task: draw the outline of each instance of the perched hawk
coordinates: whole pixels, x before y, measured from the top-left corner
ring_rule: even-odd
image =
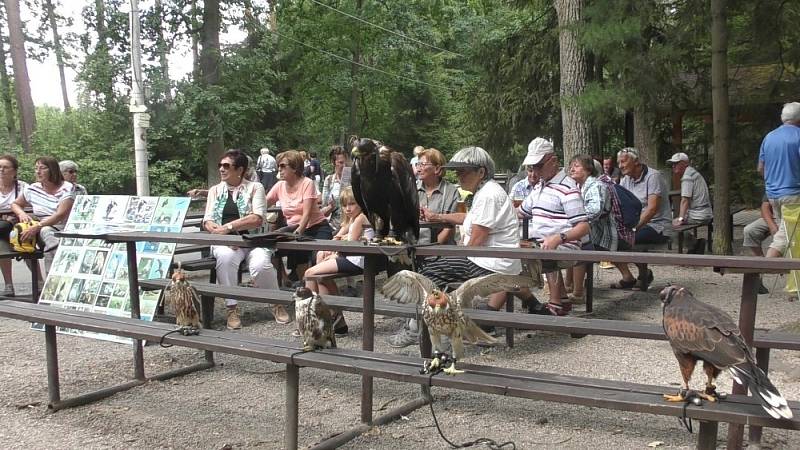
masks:
[[[293,295],[295,306],[297,329],[303,339],[303,351],[328,348],[336,348],[336,343],[333,325],[335,315],[331,309],[318,294],[305,287],[299,287]]]
[[[352,154],[354,162],[351,174],[351,182],[355,199],[375,230],[373,241],[379,243],[398,244],[402,241],[414,245],[419,237],[419,211],[416,181],[413,168],[401,153],[392,150],[375,140],[365,138],[353,140]],[[391,227],[394,239],[389,237]]]
[[[696,300],[687,289],[677,286],[668,286],[660,293],[663,304],[663,327],[679,363],[683,379],[682,388],[677,395],[664,395],[668,401],[685,401],[689,394],[689,383],[697,361],[703,361],[703,368],[707,378],[705,392],[696,394],[710,401],[716,401],[718,396],[714,382],[723,369],[729,369],[734,379],[740,384],[746,383],[754,396],[758,397],[767,413],[774,418],[792,419],[792,413],[785,400],[763,371],[757,366],[752,353],[741,336],[741,332],[730,316],[714,307]]]
[[[432,343],[436,353],[430,367],[437,368],[443,355],[446,359],[446,349],[442,342],[441,336],[448,336],[453,350],[453,365],[444,369],[445,373],[452,375],[462,372],[456,369],[455,362],[464,356],[463,339],[473,344],[478,342],[495,343],[495,339],[487,334],[467,316],[465,308],[474,308],[476,297],[484,297],[493,293],[534,286],[535,281],[529,277],[525,276],[494,274],[473,279],[466,282],[449,295],[437,289],[431,280],[423,275],[404,269],[393,276],[383,285],[382,294],[389,299],[401,303],[415,303],[423,307],[422,316],[429,330]]]
[[[165,302],[171,303],[176,315],[176,324],[183,329],[196,330],[200,329],[200,319],[198,311],[200,310],[199,296],[195,289],[191,286],[187,280],[185,272],[179,266],[172,275],[170,284],[166,287],[164,295]]]

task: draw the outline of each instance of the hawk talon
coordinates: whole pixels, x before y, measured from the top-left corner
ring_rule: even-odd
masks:
[[[451,376],[454,376],[458,374],[462,374],[466,372],[465,371],[456,369],[455,364],[456,364],[456,360],[454,357],[452,360],[452,364],[448,367],[443,370],[444,373]]]
[[[669,402],[685,402],[689,396],[690,390],[681,388],[677,394],[663,394],[664,399]]]

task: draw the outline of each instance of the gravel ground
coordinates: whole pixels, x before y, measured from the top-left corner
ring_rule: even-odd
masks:
[[[126,449],[173,448],[281,448],[284,428],[284,366],[228,355],[217,355],[218,367],[164,382],[153,382],[90,405],[50,414],[46,411],[47,391],[43,335],[19,321],[0,319],[0,356],[5,363],[0,371],[0,448],[103,448]],[[637,449],[649,447],[694,448],[696,436],[688,434],[676,419],[434,388],[435,408],[442,429],[451,441],[460,443],[483,437],[516,443],[516,448],[596,448]],[[675,390],[681,377],[668,343],[593,336],[578,339],[546,332],[518,332],[514,350],[502,346],[486,350],[471,347],[467,359],[471,362],[539,371],[661,385]],[[616,271],[598,270],[594,317],[659,323],[661,314],[657,293],[667,282],[681,282],[703,300],[719,306],[737,316],[741,275],[720,276],[709,270],[655,267],[656,280],[650,293],[619,292],[604,288],[617,279]],[[360,377],[305,368],[301,371],[300,446],[308,447],[359,423]],[[70,336],[59,336],[62,397],[125,381],[132,375],[130,346]],[[427,406],[385,426],[375,427],[343,448],[449,448],[437,433]],[[798,304],[779,291],[784,279],[766,275],[765,282],[775,293],[760,296],[757,327],[797,330]],[[771,379],[788,399],[800,399],[800,353],[773,350]],[[203,357],[188,349],[148,346],[145,350],[146,373],[152,374],[198,361]],[[241,333],[290,339],[292,327],[274,323],[261,305],[244,304],[244,328]],[[417,386],[376,379],[374,410],[389,409],[419,395]],[[800,448],[800,433],[766,429],[761,448]],[[400,319],[376,317],[376,351],[398,352],[387,345],[387,337],[402,325]],[[351,335],[339,341],[341,347],[360,348],[361,334],[360,314],[347,313]],[[730,390],[730,377],[724,373],[720,379],[721,390]],[[724,446],[727,426],[720,424],[719,445]],[[702,385],[701,374],[696,374],[694,386]],[[415,354],[417,349],[407,348],[405,354]]]

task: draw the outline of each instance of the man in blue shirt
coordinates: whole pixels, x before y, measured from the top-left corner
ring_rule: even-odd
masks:
[[[775,215],[779,223],[779,227],[767,252],[767,257],[781,257],[786,250],[789,240],[785,224],[782,218],[781,206],[786,205],[800,204],[800,101],[784,104],[781,115],[782,125],[772,131],[764,138],[760,149],[758,170],[763,176],[765,181],[766,193]]]

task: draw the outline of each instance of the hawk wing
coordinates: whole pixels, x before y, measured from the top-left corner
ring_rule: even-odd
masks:
[[[690,354],[719,368],[723,369],[743,362],[752,358],[738,328],[729,315],[717,308],[696,300],[687,289],[678,289],[672,295],[671,301],[665,305],[663,316],[663,327],[675,354]]]
[[[432,281],[423,275],[407,270],[402,270],[393,275],[383,286],[381,290],[382,294],[388,299],[403,304],[411,303],[414,304],[424,304],[429,293],[437,288]]]
[[[518,275],[510,275],[495,273],[466,281],[457,289],[452,293],[451,298],[454,299],[458,309],[469,308],[475,308],[475,297],[485,297],[493,293],[523,288],[537,287],[537,282],[530,277]]]

